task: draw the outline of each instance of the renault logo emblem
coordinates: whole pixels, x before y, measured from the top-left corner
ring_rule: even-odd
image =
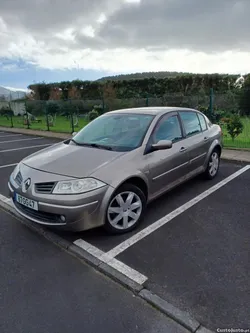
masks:
[[[27,191],[31,184],[31,179],[29,178],[25,180],[22,185],[22,191],[25,192]]]

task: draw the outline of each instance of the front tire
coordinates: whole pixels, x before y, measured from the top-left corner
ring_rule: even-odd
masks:
[[[108,205],[106,212],[106,219],[104,227],[109,232],[115,234],[121,234],[126,233],[133,230],[139,225],[143,218],[146,206],[146,198],[144,194],[141,189],[136,186],[132,184],[125,184],[118,188],[115,192],[112,197]]]
[[[207,179],[211,180],[215,178],[217,175],[219,170],[220,162],[220,155],[218,149],[214,149],[209,158],[209,159],[206,170],[204,174],[206,178]]]

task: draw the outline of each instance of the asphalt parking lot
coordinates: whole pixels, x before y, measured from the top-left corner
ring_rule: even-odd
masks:
[[[189,313],[205,326],[213,330],[220,328],[250,328],[249,304],[250,298],[250,251],[249,238],[250,226],[249,222],[250,212],[249,206],[250,188],[250,170],[244,169],[241,174],[235,174],[245,167],[245,164],[223,162],[217,178],[212,181],[205,181],[199,177],[183,185],[150,204],[145,219],[139,228],[129,234],[118,236],[110,236],[101,228],[77,234],[64,232],[57,232],[61,236],[85,248],[99,251],[99,253],[109,255],[146,277],[145,285],[159,296],[181,309]],[[16,163],[26,156],[61,140],[9,133],[0,133],[0,194],[8,196],[7,180]],[[232,179],[227,178],[233,175]]]

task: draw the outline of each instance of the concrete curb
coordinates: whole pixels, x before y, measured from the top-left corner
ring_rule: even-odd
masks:
[[[68,252],[75,257],[85,262],[100,272],[119,283],[150,304],[182,326],[192,332],[203,333],[212,333],[201,325],[198,321],[194,319],[187,313],[180,310],[142,286],[131,280],[124,275],[98,259],[83,249],[59,236],[53,232],[20,216],[13,206],[10,200],[0,194],[0,207],[8,213],[15,217],[23,224],[27,227]]]
[[[197,329],[196,333],[214,333],[214,332],[202,326],[200,326],[198,330]]]
[[[55,132],[43,130],[34,130],[30,129],[14,128],[4,127],[0,126],[0,131],[14,133],[31,135],[35,136],[39,136],[51,138],[66,139],[70,138],[72,137],[70,133],[65,133]]]
[[[249,152],[249,157],[243,157],[241,156],[237,157],[223,156],[222,154],[221,158],[222,160],[230,162],[246,163],[250,163],[250,154]]]
[[[189,314],[185,312],[180,310],[161,298],[153,293],[146,289],[143,289],[140,293],[139,291],[139,296],[144,299],[152,305],[168,316],[173,319],[186,328],[192,332],[196,332],[199,327],[201,326],[199,322],[192,318]]]

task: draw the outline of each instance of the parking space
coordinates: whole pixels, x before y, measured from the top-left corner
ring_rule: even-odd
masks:
[[[56,231],[60,236],[81,246],[81,240],[84,247],[100,256],[117,260],[117,270],[123,264],[129,275],[131,269],[133,273],[138,272],[146,281],[145,285],[151,290],[177,307],[188,312],[205,326],[213,330],[219,327],[243,327],[247,329],[250,325],[249,312],[250,290],[250,268],[249,223],[250,171],[241,163],[230,163],[222,161],[219,174],[213,181],[205,181],[202,177],[198,177],[182,185],[153,202],[149,206],[143,223],[134,231],[124,235],[109,235],[101,228],[79,233],[73,233]],[[7,180],[16,163],[26,156],[61,140],[6,133],[0,133],[0,194],[8,196]]]
[[[38,137],[20,134],[4,132],[0,132],[0,193],[5,196],[9,195],[8,192],[7,180],[9,176],[18,162],[27,156],[37,151],[47,147],[51,145],[60,141],[61,140],[41,137]]]
[[[250,324],[249,310],[250,292],[250,252],[249,237],[250,227],[249,223],[250,171],[247,166],[236,164],[230,164],[222,162],[219,177],[211,183],[198,178],[185,184],[151,204],[144,222],[135,232],[120,236],[108,236],[102,229],[89,231],[81,234],[82,241],[93,245],[104,252],[99,258],[110,260],[114,258],[147,278],[145,286],[164,299],[181,309],[188,312],[205,326],[215,331],[218,327],[242,327],[248,328]],[[81,244],[81,240],[77,239],[76,243],[86,249],[86,243]]]
[[[172,220],[145,238],[140,240],[120,254],[116,258],[148,277],[147,286],[153,291],[176,306],[190,313],[207,327],[214,329],[221,327],[249,327],[250,321],[249,312],[250,290],[250,247],[249,242],[250,226],[249,222],[250,212],[249,207],[250,187],[250,170],[230,182]]]
[[[78,234],[60,233],[64,236],[74,240],[78,237],[81,238],[104,251],[108,251],[127,239],[150,225],[161,218],[167,215],[190,200],[239,170],[245,165],[243,164],[235,164],[222,162],[218,176],[212,181],[205,181],[202,177],[198,177],[182,185],[153,202],[148,207],[145,219],[141,225],[134,231],[124,235],[115,235],[115,236],[107,234],[102,228],[86,231]]]

